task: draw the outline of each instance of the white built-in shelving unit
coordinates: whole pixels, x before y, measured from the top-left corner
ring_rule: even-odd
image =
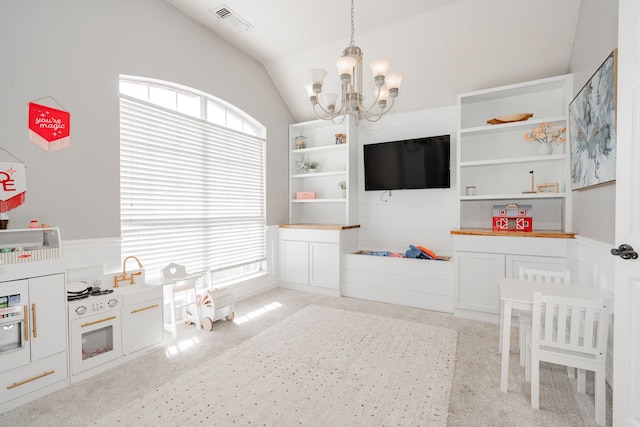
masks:
[[[291,224],[327,224],[350,225],[356,224],[358,218],[357,211],[357,165],[356,160],[358,141],[354,123],[346,118],[343,123],[337,124],[322,120],[293,124],[289,128],[289,187],[290,191],[289,220]],[[319,167],[315,173],[300,171],[298,161],[319,162]],[[316,199],[296,199],[296,192],[316,192]],[[296,139],[299,135],[306,137],[306,148],[296,148]],[[336,134],[345,134],[347,143],[343,144],[336,144]],[[347,185],[345,197],[340,186],[341,181]]]
[[[559,128],[568,125],[567,113],[572,91],[572,75],[554,77],[458,95],[458,192],[460,199],[460,228],[491,228],[492,205],[512,202],[533,205],[534,229],[560,230],[571,231],[570,167],[567,143],[554,145],[553,155],[538,155],[538,143],[524,141],[523,136],[545,121]],[[493,125],[486,123],[490,119],[519,113],[532,113],[533,117],[523,121]],[[532,189],[530,170],[533,171],[534,185],[557,183],[559,192],[524,193]],[[476,195],[467,195],[466,187],[475,187]]]

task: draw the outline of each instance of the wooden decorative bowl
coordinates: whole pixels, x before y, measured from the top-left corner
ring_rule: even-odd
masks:
[[[534,115],[532,113],[522,113],[518,114],[513,114],[494,118],[487,121],[487,123],[492,125],[523,121],[527,120]]]

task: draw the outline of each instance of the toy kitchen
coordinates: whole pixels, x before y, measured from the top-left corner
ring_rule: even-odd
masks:
[[[95,275],[67,283],[67,266],[64,258],[60,230],[54,226],[49,228],[0,230],[0,413],[99,373],[161,347],[164,341],[162,287],[146,284],[144,271],[137,259],[125,259],[122,273],[114,275]],[[127,261],[135,269],[126,271]]]
[[[126,269],[127,259],[135,257],[127,257],[124,262],[122,274],[94,276],[67,284],[67,300],[69,327],[70,380],[72,383],[89,377],[161,346],[163,342],[163,296],[161,287],[145,284],[144,270],[138,269],[128,273]],[[126,276],[127,280],[117,280]]]

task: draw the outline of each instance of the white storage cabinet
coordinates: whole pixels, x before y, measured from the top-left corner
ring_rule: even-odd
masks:
[[[11,260],[11,253],[2,258],[0,265],[0,296],[19,295],[24,320],[20,333],[24,345],[19,349],[0,353],[0,413],[16,407],[42,396],[65,387],[69,384],[68,368],[66,286],[66,264],[62,257],[58,229],[46,229],[47,238],[51,238],[46,247],[26,251],[22,254],[32,254],[28,257]],[[42,243],[43,230],[9,230],[0,232],[0,247],[12,247],[34,239]]]
[[[358,240],[357,228],[343,229],[314,229],[280,228],[280,271],[281,285],[288,288],[319,293],[334,296],[340,296],[342,257],[343,253],[355,251]]]

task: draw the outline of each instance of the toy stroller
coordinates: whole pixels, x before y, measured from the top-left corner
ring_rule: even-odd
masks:
[[[228,321],[232,321],[235,315],[234,310],[234,299],[231,290],[227,288],[218,289],[214,288],[210,290],[203,291],[198,297],[199,310],[201,317],[200,321],[203,328],[211,331],[213,328],[213,323],[219,320],[224,319]]]

